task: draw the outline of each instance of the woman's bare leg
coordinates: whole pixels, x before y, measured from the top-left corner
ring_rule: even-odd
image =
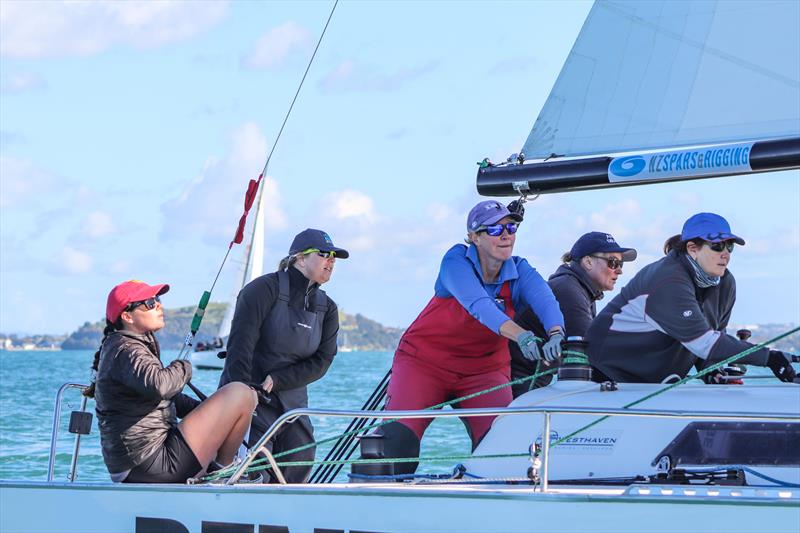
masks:
[[[224,465],[231,462],[249,427],[257,402],[257,395],[249,386],[236,382],[232,382],[222,387],[193,410],[180,422],[179,426],[184,438],[205,470],[213,459]]]

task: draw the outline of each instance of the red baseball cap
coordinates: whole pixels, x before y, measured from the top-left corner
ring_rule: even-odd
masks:
[[[129,280],[119,284],[112,289],[108,296],[106,311],[106,318],[111,322],[115,322],[129,303],[146,300],[155,296],[161,295],[169,291],[169,285],[165,284],[160,284],[152,286],[138,280]]]

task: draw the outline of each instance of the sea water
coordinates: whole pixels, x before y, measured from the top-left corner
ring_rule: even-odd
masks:
[[[87,384],[94,351],[0,351],[0,480],[46,481],[56,395],[60,386],[67,382]],[[393,355],[388,352],[342,352],[337,355],[327,375],[309,386],[309,407],[332,409],[360,409],[390,368]],[[457,418],[434,420],[423,438],[421,457],[465,456],[469,454],[470,442],[465,429]],[[77,480],[85,482],[110,481],[102,459],[96,417],[94,415],[91,433],[81,438]],[[77,389],[69,389],[63,399],[54,480],[67,480],[75,435],[68,433],[69,412],[80,409],[81,397]],[[351,420],[336,418],[313,418],[317,441],[344,433]],[[221,371],[195,369],[191,382],[207,395],[215,391]],[[422,462],[419,473],[450,473],[459,460],[454,459],[446,462]],[[319,446],[316,460],[323,460],[333,442]],[[177,352],[166,351],[161,355],[165,363],[177,356]],[[345,465],[336,480],[346,481],[349,467]],[[90,400],[86,409],[94,414],[94,402]],[[193,395],[187,388],[184,392]]]

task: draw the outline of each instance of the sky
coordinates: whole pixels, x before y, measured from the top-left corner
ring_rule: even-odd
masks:
[[[0,3],[0,333],[64,333],[103,317],[107,292],[126,278],[171,284],[167,307],[194,305],[211,284],[237,225],[248,180],[259,176],[333,2],[162,1],[24,2],[4,0]],[[325,229],[352,257],[338,261],[327,291],[345,312],[362,314],[387,325],[406,327],[430,299],[442,254],[465,237],[466,213],[480,198],[475,190],[476,163],[486,157],[501,161],[522,146],[590,9],[591,2],[343,2],[338,6],[269,166],[267,178],[266,265],[273,270],[295,234],[308,227]],[[739,287],[732,324],[800,322],[800,173],[796,171],[543,196],[530,203],[514,249],[546,277],[556,269],[560,257],[584,231],[610,231],[622,245],[639,249],[638,261],[626,265],[618,289],[641,267],[660,258],[664,239],[679,232],[685,218],[701,210],[721,213],[748,245],[736,249],[730,266]],[[216,301],[232,300],[239,248],[235,246],[212,297]]]

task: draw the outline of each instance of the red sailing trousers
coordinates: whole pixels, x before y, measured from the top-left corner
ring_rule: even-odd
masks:
[[[394,357],[386,410],[418,410],[509,382],[510,376],[510,360],[508,340],[490,330],[467,312],[455,298],[434,297],[402,337]],[[461,408],[504,407],[512,401],[511,387],[504,388],[463,401],[456,406]],[[462,418],[468,429],[474,449],[489,429],[495,416]],[[502,303],[506,314],[513,320],[514,311],[511,301],[510,285],[507,281],[501,288],[498,301]],[[403,419],[399,421],[413,431],[420,439],[432,419]]]

